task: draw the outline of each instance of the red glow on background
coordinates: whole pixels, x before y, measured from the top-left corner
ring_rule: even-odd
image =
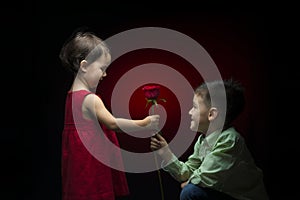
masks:
[[[148,63],[158,63],[163,64],[176,70],[182,75],[191,86],[193,89],[203,82],[203,78],[195,68],[186,60],[180,56],[164,50],[156,49],[139,49],[125,54],[113,61],[107,70],[107,76],[100,82],[96,93],[100,95],[104,103],[109,110],[111,110],[111,96],[115,86],[119,79],[127,72],[135,67]],[[160,89],[161,90],[159,98],[165,98],[168,102],[158,102],[165,108],[167,115],[167,120],[162,130],[167,141],[171,141],[177,131],[181,117],[188,117],[188,113],[180,113],[180,103],[175,96],[181,91],[176,91],[176,95],[167,88],[162,85]],[[145,108],[146,101],[142,89],[142,85],[137,87],[131,96],[128,107],[130,115],[134,119],[141,119],[147,116],[149,112],[149,110]],[[150,138],[138,138],[125,134],[118,134],[121,148],[133,152],[150,152]],[[246,107],[245,111],[236,121],[236,126],[245,137],[250,130],[249,127],[249,112],[248,107]],[[228,65],[225,70],[223,63],[216,62],[216,64],[221,66],[220,73],[224,79],[231,77],[233,77],[227,74],[232,71],[232,74],[239,74],[240,77],[246,74],[237,72],[239,71],[232,70],[233,65]],[[246,94],[246,98],[250,101],[249,92],[249,88]],[[247,88],[247,79],[242,81]],[[244,66],[248,65],[244,62]],[[122,116],[114,116],[117,117],[124,117]],[[242,70],[245,70],[243,66]]]
[[[185,77],[186,81],[194,88],[203,80],[201,76],[195,68],[191,64],[181,57],[165,50],[151,49],[141,49],[125,54],[114,61],[107,70],[107,77],[105,77],[99,85],[97,92],[101,97],[109,110],[111,109],[111,95],[114,88],[119,79],[127,72],[133,68],[146,63],[160,63],[168,66],[176,70]],[[160,94],[158,97],[158,104],[164,107],[167,117],[166,121],[161,130],[166,140],[170,142],[177,132],[180,124],[181,117],[189,117],[188,113],[181,113],[180,103],[176,97],[181,91],[176,91],[175,93],[163,85],[155,83],[155,84],[160,86]],[[149,114],[150,103],[146,109],[146,100],[142,89],[143,85],[138,86],[131,96],[128,107],[132,119],[142,119]],[[125,134],[118,134],[121,148],[133,152],[150,152],[150,138],[138,138]],[[160,98],[164,98],[168,102],[159,101]],[[123,116],[114,116],[118,118]],[[191,107],[192,105],[192,98],[191,100]]]
[[[160,95],[158,96],[157,103],[164,107],[167,115],[166,121],[163,127],[161,127],[161,131],[163,135],[167,141],[171,141],[174,136],[176,135],[180,122],[181,113],[180,108],[180,104],[177,99],[174,93],[164,86],[160,85]],[[135,90],[130,99],[129,107],[129,111],[132,119],[141,119],[145,117],[149,114],[149,109],[151,109],[152,104],[145,105],[147,104],[142,87],[144,86],[141,86]],[[120,140],[127,140],[123,144],[123,148],[135,152],[150,152],[150,142],[149,138],[135,138],[125,134],[120,135]],[[164,98],[167,102],[160,101],[159,98]]]

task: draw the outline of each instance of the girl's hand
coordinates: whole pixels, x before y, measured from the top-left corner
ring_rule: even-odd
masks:
[[[160,116],[158,115],[149,115],[151,116],[147,116],[145,119],[148,121],[150,121],[147,125],[147,129],[153,130],[157,132],[158,130],[159,132],[159,124]]]

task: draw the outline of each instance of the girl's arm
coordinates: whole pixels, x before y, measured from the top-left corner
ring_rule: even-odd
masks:
[[[102,123],[108,128],[115,131],[121,131],[128,132],[139,131],[147,129],[152,130],[158,130],[159,120],[159,115],[154,115],[148,116],[143,119],[139,120],[135,120],[120,118],[115,118],[106,108],[104,104],[100,98],[96,95],[94,94],[90,94],[92,95],[87,95],[83,103],[83,112],[86,113],[86,114],[88,118],[88,113],[92,113],[97,118],[100,123]]]

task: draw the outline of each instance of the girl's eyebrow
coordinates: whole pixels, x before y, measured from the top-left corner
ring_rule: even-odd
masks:
[[[105,65],[101,66],[101,68],[106,69],[108,68],[108,65]]]

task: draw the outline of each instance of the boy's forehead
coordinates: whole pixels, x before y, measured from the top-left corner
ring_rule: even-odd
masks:
[[[193,99],[193,103],[199,104],[197,103],[199,103],[199,99],[200,95],[194,94]]]
[[[193,103],[198,104],[201,102],[203,102],[203,97],[202,99],[201,95],[197,94],[194,94],[193,101]]]

